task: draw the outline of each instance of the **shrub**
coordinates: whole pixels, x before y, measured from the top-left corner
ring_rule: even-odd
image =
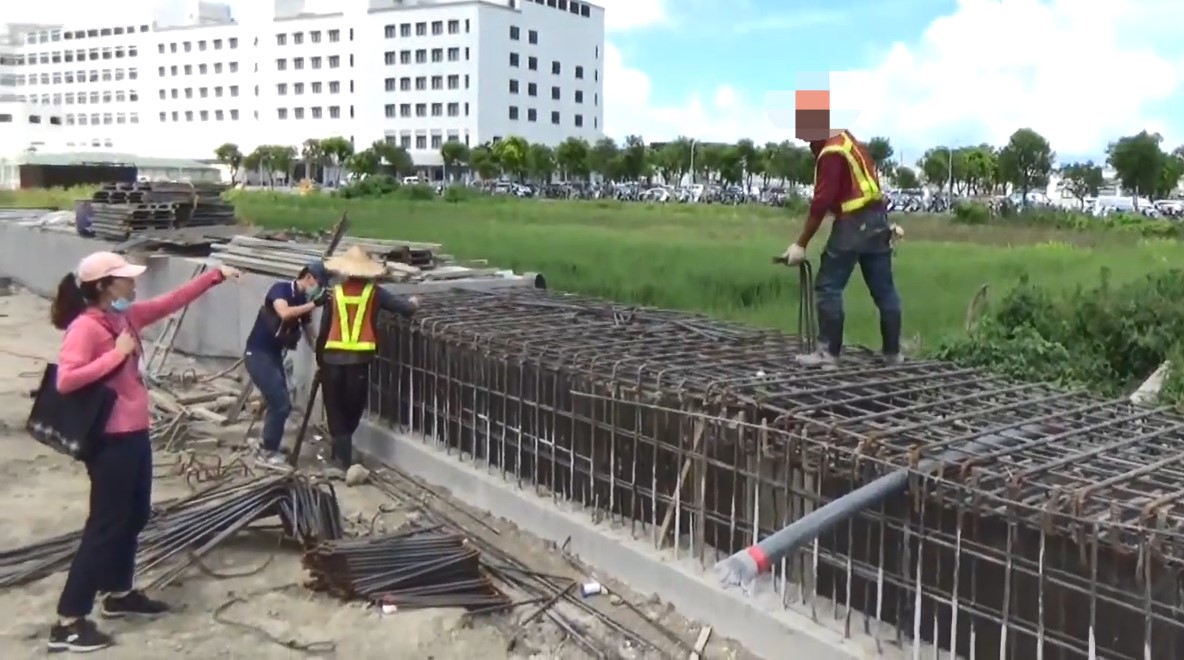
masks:
[[[422,184],[414,184],[412,185],[403,186],[396,191],[396,198],[412,201],[431,201],[437,198],[435,190],[430,186]]]
[[[473,195],[470,189],[463,185],[457,184],[453,184],[446,188],[443,195],[443,200],[450,203],[459,203],[471,199]]]
[[[956,203],[953,208],[953,221],[957,223],[971,225],[982,225],[987,223],[991,218],[991,212],[989,208],[983,204],[976,202],[970,202],[962,201]]]
[[[399,189],[399,184],[394,178],[388,175],[371,175],[353,183],[347,184],[338,189],[337,195],[346,199],[369,198],[386,196]]]
[[[938,351],[938,357],[973,366],[980,366],[1020,379],[1053,382],[1069,386],[1090,388],[1109,395],[1125,395],[1154,372],[1163,361],[1184,356],[1184,271],[1172,268],[1120,286],[1114,286],[1105,270],[1097,286],[1077,289],[1059,296],[1024,279],[984,316],[967,337],[944,343]],[[1184,407],[1184,374],[1177,368],[1161,392],[1161,400],[1172,405]]]

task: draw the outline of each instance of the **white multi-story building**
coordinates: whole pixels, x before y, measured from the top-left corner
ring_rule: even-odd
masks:
[[[83,26],[60,25],[8,26],[15,42],[0,66],[0,82],[19,101],[44,109],[46,117],[60,116],[60,138],[50,142],[71,149],[104,148],[147,156],[209,158],[220,144],[232,141],[245,153],[265,143],[300,147],[305,140],[343,135],[360,149],[382,139],[407,148],[418,166],[440,166],[440,147],[451,139],[473,146],[513,135],[553,145],[571,136],[593,141],[603,136],[604,9],[580,0],[277,0],[242,3],[236,16],[225,5],[197,2],[119,25]]]

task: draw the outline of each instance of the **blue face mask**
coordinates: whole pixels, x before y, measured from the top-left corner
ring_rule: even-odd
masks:
[[[119,298],[113,301],[112,301],[110,306],[111,310],[120,313],[124,313],[129,309],[132,304],[131,300],[127,298]]]

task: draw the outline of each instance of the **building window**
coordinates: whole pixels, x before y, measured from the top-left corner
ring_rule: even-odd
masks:
[[[392,51],[388,51],[384,53],[384,64],[389,66],[396,64],[396,60],[397,56],[396,52]]]
[[[310,41],[313,43],[320,43],[322,40],[322,35],[320,31],[312,31],[309,33],[310,37]]]
[[[421,135],[415,137],[415,148],[418,150],[427,150],[427,137]]]
[[[312,83],[312,88],[311,90],[313,94],[322,94],[322,83],[318,81]]]
[[[553,86],[551,89],[551,96],[552,100],[561,100],[561,89],[557,86]]]
[[[459,117],[459,103],[455,102],[452,102],[447,104],[447,113],[449,117]]]
[[[512,94],[519,94],[519,81],[512,79],[509,82],[509,92]]]
[[[511,67],[519,67],[519,53],[509,53],[509,63]]]
[[[552,61],[551,71],[553,75],[561,75],[561,64],[557,61]]]
[[[527,116],[527,120],[530,122],[537,122],[537,110],[532,108],[528,109]]]
[[[459,61],[460,57],[460,51],[458,47],[449,47],[447,53],[447,58],[449,62],[455,62]]]
[[[431,106],[431,116],[435,117],[439,117],[443,116],[443,103],[433,103]]]
[[[442,62],[444,58],[444,54],[443,49],[439,48],[434,48],[431,52],[431,61],[434,63],[438,63]]]
[[[433,21],[431,25],[431,29],[432,35],[437,36],[444,34],[444,26],[443,21]]]
[[[276,41],[277,45],[282,46],[286,45],[286,34],[276,34]]]
[[[520,28],[516,26],[510,26],[509,31],[509,35],[511,40],[518,41],[520,40]]]
[[[447,88],[450,90],[454,90],[459,89],[459,75],[455,74],[452,74],[447,77]]]
[[[421,118],[427,117],[427,103],[416,103],[415,106],[415,116]]]
[[[336,55],[333,55],[328,58],[329,68],[335,69],[340,67],[340,57]]]
[[[287,108],[278,108],[277,111],[277,118],[280,120],[286,120],[288,115]]]
[[[331,81],[329,84],[329,94],[336,94],[340,93],[340,81]]]
[[[400,104],[400,117],[408,118],[412,116],[411,104],[407,103],[402,103],[404,104]]]
[[[293,59],[293,65],[294,69],[299,70],[304,70],[304,57],[298,57]]]
[[[528,87],[527,94],[532,97],[537,97],[538,93],[537,88],[537,84],[532,82],[528,83]]]
[[[422,64],[427,63],[427,49],[419,49],[415,51],[415,62],[418,64]]]
[[[293,93],[297,95],[302,95],[304,92],[304,83],[300,82],[293,84]]]
[[[287,66],[287,63],[285,59],[276,59],[276,66],[277,70],[282,71],[286,70]]]
[[[582,66],[575,66],[575,77],[578,79],[584,79],[584,70]]]
[[[415,32],[416,36],[427,36],[427,26],[426,22],[418,22],[415,26]]]
[[[340,106],[329,106],[329,114],[331,119],[340,119]]]
[[[583,127],[583,116],[578,114],[574,116],[574,125],[578,128]]]
[[[436,76],[432,76],[431,81],[431,89],[438,91],[443,89],[443,77],[438,75]]]
[[[230,119],[233,121],[237,121],[239,118],[239,110],[237,109],[231,109],[230,112]]]
[[[287,83],[280,83],[276,85],[277,95],[283,96],[287,94]]]
[[[400,137],[400,146],[405,149],[410,149],[412,144],[410,135],[404,135]]]
[[[560,125],[560,113],[557,111],[551,111],[551,123],[555,125]]]
[[[448,34],[459,34],[460,31],[459,26],[459,20],[448,20],[447,26]]]
[[[395,118],[397,115],[397,106],[394,104],[386,104],[384,108],[384,113],[387,118]]]
[[[340,41],[340,31],[336,29],[328,31],[329,42],[334,43]]]
[[[530,30],[528,33],[528,43],[532,45],[538,45],[538,32],[535,30]]]
[[[310,65],[312,69],[318,69],[318,70],[322,68],[322,63],[323,61],[321,56],[315,56],[310,59]]]
[[[416,91],[426,91],[427,87],[427,80],[425,76],[420,76],[415,79],[415,87]]]
[[[385,91],[392,92],[397,90],[397,79],[393,78],[386,78],[384,82]]]
[[[574,93],[574,99],[576,103],[583,103],[584,98],[582,90],[576,90]]]
[[[304,108],[294,108],[294,117],[296,120],[300,120],[304,119]]]
[[[528,69],[534,71],[538,71],[538,61],[537,57],[531,56],[528,60]]]
[[[391,39],[395,38],[397,33],[395,25],[386,25],[384,28],[384,37],[387,39]]]

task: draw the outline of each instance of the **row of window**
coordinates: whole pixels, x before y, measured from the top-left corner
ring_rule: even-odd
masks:
[[[115,125],[138,124],[139,120],[138,113],[93,113],[89,114],[67,114],[65,120],[66,125],[70,126],[79,125]]]
[[[509,36],[512,41],[521,41],[521,29],[517,26],[511,26],[509,29]],[[538,45],[538,30],[528,30],[528,43],[532,45]]]
[[[430,22],[404,23],[397,25],[389,24],[384,27],[384,35],[386,39],[403,38],[409,38],[413,36],[420,37],[428,36],[430,24],[430,36],[440,36],[445,34],[445,27],[448,35],[460,34],[460,21],[456,19],[445,21],[439,20]],[[464,32],[469,34],[471,26],[469,19],[464,19]],[[283,35],[277,35],[279,39],[279,45],[283,45]]]
[[[327,57],[317,56],[313,56],[306,59],[310,69],[320,70],[326,62],[329,69],[336,69],[341,67],[342,62],[340,55],[332,55]],[[292,70],[305,70],[306,57],[296,57],[291,59]],[[276,68],[279,72],[288,70],[288,65],[289,61],[285,58],[280,58],[276,60]],[[348,55],[348,63],[349,67],[354,67],[354,62],[353,55]]]
[[[461,105],[458,101],[448,103],[418,103],[386,104],[384,109],[386,118],[406,118],[445,117],[461,117]],[[470,110],[469,103],[465,102],[463,112],[464,116],[469,116]]]
[[[508,111],[508,116],[510,120],[515,121],[520,120],[522,115],[518,106],[509,106]],[[532,108],[527,108],[525,120],[531,122],[538,122],[538,113],[536,109]],[[561,113],[557,111],[553,111],[549,114],[552,125],[561,125]],[[573,123],[575,127],[580,128],[584,127],[584,119],[582,114],[575,114]],[[597,122],[596,118],[594,118],[594,127]]]
[[[341,31],[338,29],[330,29],[324,33],[327,37],[328,43],[336,43],[341,41]],[[323,37],[322,31],[318,30],[312,30],[307,33],[309,43],[322,43]],[[304,44],[305,32],[293,32],[291,35],[291,40],[294,45],[300,45]],[[284,33],[280,33],[276,35],[276,44],[282,47],[288,43],[288,34]],[[353,32],[350,28],[350,40],[353,41]]]
[[[580,2],[565,0],[528,0],[536,4],[543,5],[554,8],[584,17],[590,17],[590,6]]]
[[[92,48],[87,50],[65,51],[58,51],[24,54],[13,54],[0,57],[0,65],[23,66],[29,66],[41,64],[56,64],[129,58],[138,56],[138,49],[136,45],[98,48]]]
[[[230,37],[225,40],[217,38],[208,41],[203,39],[196,42],[196,47],[198,52],[204,52],[208,50],[223,50],[224,46],[228,49],[237,49],[239,44],[238,38],[234,37]],[[194,42],[189,41],[185,41],[180,43],[180,51],[186,53],[194,51]],[[179,53],[179,46],[177,42],[167,44],[167,49],[169,53]],[[158,54],[166,54],[166,43],[158,43]]]
[[[0,123],[14,123],[15,120],[14,115],[5,113],[0,115]],[[33,124],[39,124],[43,123],[43,119],[41,115],[29,115],[27,118],[28,123]],[[56,116],[51,116],[46,123],[53,125],[61,125],[61,118]]]
[[[310,108],[298,107],[289,109],[287,108],[277,108],[277,119],[282,120],[294,119],[295,120],[303,120],[307,118],[316,120],[325,118],[325,109],[319,106],[309,107]],[[327,111],[328,119],[341,119],[341,110],[339,106],[328,106]],[[353,106],[350,106],[350,117],[352,120],[354,113]]]
[[[230,97],[239,97],[239,86],[235,85],[231,85],[226,88],[222,86],[214,86],[212,89],[208,87],[201,87],[196,89],[197,96],[195,97],[195,88],[185,88],[181,90],[174,88],[170,90],[162,89],[159,90],[159,99],[164,100],[169,98],[176,99],[210,98],[212,93],[214,98],[222,98],[227,91]]]
[[[521,85],[519,80],[510,79],[508,89],[510,94],[521,94]],[[538,97],[538,84],[533,82],[528,82],[526,86],[526,95],[532,97]],[[561,100],[562,96],[562,89],[558,86],[551,86],[551,100]],[[584,92],[581,90],[574,90],[573,98],[574,102],[582,104],[584,101]],[[598,105],[598,94],[594,94],[594,105]]]
[[[239,72],[239,63],[235,61],[227,62],[200,63],[196,65],[188,64],[182,65],[158,66],[158,73],[159,77],[186,75],[192,75],[195,70],[201,75],[205,75],[211,72],[214,74],[220,74],[227,70],[230,74]]]
[[[509,55],[509,65],[513,68],[521,68],[521,58],[519,53],[511,52]],[[538,71],[538,58],[534,56],[528,56],[527,61],[527,69],[531,71]],[[558,61],[551,61],[551,71],[552,75],[562,75],[562,64]],[[575,78],[580,80],[584,79],[585,75],[584,67],[578,64],[574,69]],[[594,70],[594,79],[598,81],[598,70]]]
[[[384,82],[385,91],[389,92],[400,91],[404,92],[415,91],[427,91],[430,85],[431,91],[456,90],[461,89],[461,76],[457,74],[450,74],[446,76],[441,75],[425,76],[419,76],[413,79],[409,77],[396,78],[392,77],[386,78]],[[465,73],[463,89],[470,89],[470,75]]]
[[[200,121],[204,122],[212,120],[215,121],[237,121],[240,117],[240,113],[238,109],[223,110],[219,109],[214,111],[206,110],[195,111],[191,110],[182,112],[178,111],[166,112],[163,111],[159,113],[159,121],[162,123],[186,121],[187,122]]]
[[[97,91],[74,93],[57,94],[53,95],[54,104],[74,105],[93,104],[101,104],[127,102],[137,102],[139,99],[137,90],[126,90],[105,90],[101,92]]]
[[[59,30],[48,30],[28,32],[25,35],[25,44],[29,45],[43,43],[57,42],[63,40],[80,40],[88,38],[96,38],[122,35],[148,32],[151,28],[147,25],[140,25],[138,29],[134,26],[123,26],[107,28],[94,28],[86,30],[63,31]]]
[[[452,62],[457,62],[461,60],[461,49],[457,47],[450,47],[446,49],[442,48],[425,49],[394,51],[385,51],[384,56],[384,64],[389,66],[397,64],[407,65],[414,64],[425,64],[429,62],[429,51],[431,63]],[[464,61],[470,61],[470,47],[464,47]]]
[[[23,75],[18,73],[15,77],[16,85],[35,86],[39,83],[45,85],[53,84],[58,85],[64,82],[68,84],[94,82],[121,81],[125,79],[132,80],[138,79],[138,70],[133,67],[126,70],[122,68],[82,71],[71,71]]]
[[[445,142],[460,142],[460,137],[458,133],[450,131],[447,135],[447,139],[443,134],[421,135],[401,135],[396,143],[395,136],[387,136],[386,141],[391,144],[396,144],[406,150],[413,150],[423,151],[428,149],[439,150]],[[466,133],[465,140],[467,146],[469,137]]]
[[[294,95],[301,95],[305,93],[306,86],[310,94],[322,94],[325,88],[325,84],[319,81],[310,83],[300,82],[292,83],[290,87],[288,83],[278,83],[276,86],[276,94],[282,96],[289,94],[289,88]],[[341,93],[341,83],[338,81],[331,81],[327,83],[328,93],[333,94],[337,94]],[[351,93],[352,91],[352,80],[351,82]]]

